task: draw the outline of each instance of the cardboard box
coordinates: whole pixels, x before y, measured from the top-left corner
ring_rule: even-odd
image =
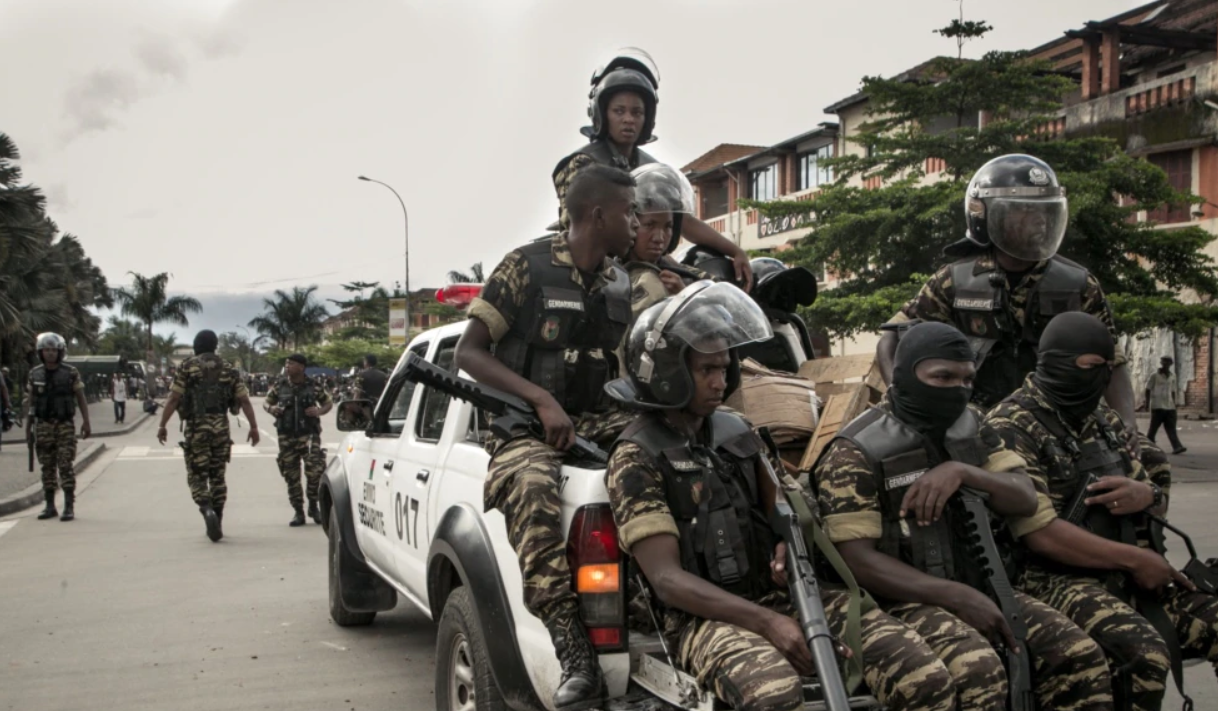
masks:
[[[820,402],[812,382],[800,377],[769,370],[748,359],[742,366],[742,386],[727,399],[726,406],[742,413],[757,428],[768,427],[780,449],[802,450],[817,427]]]

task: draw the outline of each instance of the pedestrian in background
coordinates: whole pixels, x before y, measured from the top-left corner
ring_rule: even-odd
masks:
[[[111,381],[112,399],[114,407],[115,419],[115,424],[122,424],[125,419],[125,410],[128,397],[127,388],[125,383],[121,375],[115,374]]]
[[[1165,356],[1161,358],[1161,368],[1148,379],[1145,392],[1147,405],[1151,413],[1151,421],[1147,437],[1154,443],[1160,426],[1164,427],[1173,449],[1173,454],[1181,454],[1187,451],[1178,438],[1177,427],[1176,382],[1171,370],[1174,363],[1173,359]]]

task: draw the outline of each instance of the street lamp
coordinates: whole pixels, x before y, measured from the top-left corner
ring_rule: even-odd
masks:
[[[406,306],[405,311],[405,321],[406,339],[409,343],[410,317],[409,290],[409,220],[407,210],[403,200],[394,188],[384,182],[361,175],[357,178],[362,181],[377,183],[389,189],[397,198],[402,208],[404,218],[405,230],[405,244],[404,263],[405,277],[404,282],[405,302]]]

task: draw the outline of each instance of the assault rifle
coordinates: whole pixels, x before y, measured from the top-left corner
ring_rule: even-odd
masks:
[[[403,377],[408,381],[422,384],[469,403],[493,416],[490,430],[498,437],[506,441],[520,435],[522,431],[534,437],[545,440],[544,426],[533,408],[522,399],[457,375],[428,362],[412,352],[407,358],[403,371]],[[594,463],[603,467],[608,461],[608,454],[594,443],[576,435],[575,443],[569,452],[576,460]]]
[[[37,444],[36,426],[37,418],[33,413],[31,407],[31,411],[26,418],[28,455],[28,472],[35,472],[35,452]]]
[[[1085,521],[1090,508],[1085,502],[1092,495],[1088,488],[1099,480],[1095,474],[1087,474],[1081,482],[1063,513],[1062,519],[1077,526],[1085,527]]]
[[[1009,711],[1033,711],[1035,706],[1031,680],[1031,662],[1026,643],[1028,629],[1001,558],[991,528],[989,510],[985,502],[985,494],[968,487],[961,487],[954,498],[958,503],[968,561],[975,566],[975,570],[983,574],[990,591],[990,596],[997,604],[1022,651],[1006,648],[1005,653],[1010,696]]]

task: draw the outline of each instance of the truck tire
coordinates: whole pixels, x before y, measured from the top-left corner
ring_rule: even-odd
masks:
[[[342,554],[341,526],[337,520],[332,520],[329,529],[328,543],[329,563],[329,606],[331,619],[338,625],[343,627],[356,626],[366,626],[372,623],[376,616],[376,612],[353,612],[344,607],[341,594],[342,578],[341,562]]]
[[[437,711],[505,711],[506,707],[493,678],[489,663],[484,635],[477,621],[470,595],[466,587],[462,586],[453,590],[447,599],[439,623],[437,637],[435,695]]]

